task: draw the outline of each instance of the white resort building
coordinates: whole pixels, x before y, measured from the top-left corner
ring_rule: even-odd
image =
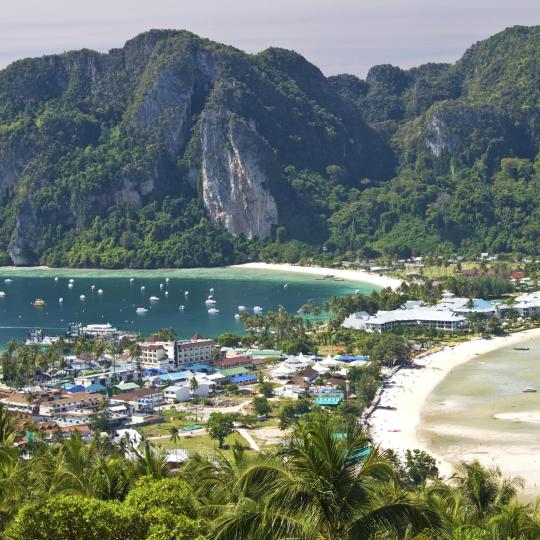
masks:
[[[388,311],[378,311],[374,316],[364,312],[354,313],[344,320],[343,327],[371,332],[383,332],[399,326],[421,326],[450,331],[459,331],[469,324],[466,316],[472,313],[483,314],[487,316],[495,316],[497,312],[496,306],[485,300],[475,299],[471,300],[467,298],[456,297],[451,293],[444,293],[440,302],[433,306],[426,306],[420,301],[408,301],[399,309]]]

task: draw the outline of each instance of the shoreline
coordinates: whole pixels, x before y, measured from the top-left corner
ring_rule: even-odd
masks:
[[[393,406],[396,410],[377,408],[369,419],[369,432],[375,442],[385,449],[391,449],[401,452],[418,448],[432,454],[436,459],[441,475],[448,476],[455,472],[454,466],[443,456],[434,452],[421,438],[418,433],[421,423],[421,411],[430,394],[455,368],[481,355],[509,346],[515,346],[530,340],[540,338],[540,327],[502,336],[494,337],[489,340],[478,338],[453,346],[449,346],[420,358],[415,359],[414,363],[421,368],[402,368],[390,379],[382,393],[379,406]]]
[[[331,274],[336,277],[349,281],[355,281],[377,286],[383,288],[389,287],[395,290],[401,285],[402,281],[396,278],[379,274],[373,274],[363,270],[356,270],[338,269],[315,266],[299,266],[283,263],[252,262],[239,265],[233,265],[229,268],[237,268],[267,270],[322,276]]]
[[[107,278],[107,274],[111,277],[128,273],[134,276],[141,275],[152,277],[152,273],[157,277],[165,273],[181,275],[183,274],[196,273],[198,277],[203,272],[217,272],[225,270],[250,270],[276,272],[302,275],[321,276],[331,274],[346,281],[362,283],[379,287],[396,289],[401,285],[402,280],[388,276],[377,274],[373,274],[363,270],[336,269],[317,266],[296,266],[284,263],[275,263],[253,262],[235,265],[212,267],[182,268],[156,268],[152,269],[128,268],[115,269],[93,268],[81,268],[37,266],[0,266],[0,275],[22,275],[43,272],[52,273],[56,272],[60,275],[73,275],[89,273],[102,274]]]

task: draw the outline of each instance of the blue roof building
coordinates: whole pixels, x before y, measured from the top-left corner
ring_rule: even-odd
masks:
[[[233,384],[249,384],[257,381],[257,376],[252,374],[247,374],[243,375],[238,375],[232,376],[229,381]]]

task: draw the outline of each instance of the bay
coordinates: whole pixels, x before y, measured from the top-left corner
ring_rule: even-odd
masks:
[[[70,322],[95,323],[109,323],[119,329],[138,332],[145,336],[161,328],[173,327],[180,337],[186,338],[198,333],[206,337],[214,337],[224,332],[243,333],[243,324],[234,318],[240,304],[248,307],[261,306],[264,311],[275,310],[281,304],[290,312],[294,312],[311,298],[320,306],[333,295],[353,294],[356,289],[366,294],[379,288],[372,285],[355,282],[322,280],[314,276],[294,273],[234,268],[172,270],[129,270],[13,269],[0,269],[0,291],[5,291],[5,297],[0,298],[0,348],[11,339],[24,339],[31,328],[42,328],[47,335],[64,335]],[[205,302],[212,288],[219,314],[211,315]],[[33,307],[33,302],[38,298],[45,301],[45,307]],[[149,309],[147,313],[139,315],[135,312],[138,307]],[[158,297],[160,301],[150,302],[151,295]],[[73,288],[68,288],[69,279],[74,279]],[[100,288],[104,294],[97,294]]]
[[[532,340],[518,345],[529,350],[516,350],[512,347],[505,347],[478,357],[454,369],[434,390],[423,407],[418,435],[425,447],[451,465],[456,466],[462,461],[478,460],[485,466],[499,466],[505,475],[520,476],[527,482],[523,499],[530,499],[540,494],[540,341]],[[538,393],[523,393],[524,389],[529,387],[539,389]]]

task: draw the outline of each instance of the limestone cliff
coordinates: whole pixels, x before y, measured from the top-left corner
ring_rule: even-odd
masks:
[[[268,188],[270,183],[263,163],[268,157],[269,151],[264,141],[251,126],[228,111],[211,110],[203,112],[201,127],[201,141],[203,152],[202,169],[203,195],[205,206],[212,220],[221,223],[231,234],[243,234],[249,238],[270,236],[273,226],[277,225],[278,215],[276,203]]]

